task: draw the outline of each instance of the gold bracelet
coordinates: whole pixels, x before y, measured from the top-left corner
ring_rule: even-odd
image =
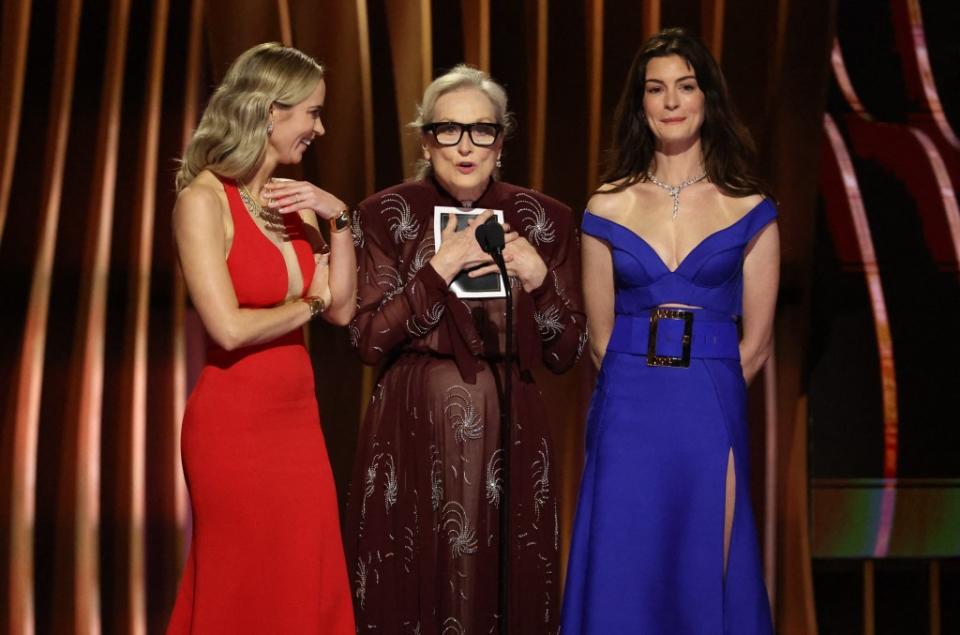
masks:
[[[326,307],[325,301],[320,296],[307,296],[300,299],[307,305],[310,310],[310,316],[311,320],[314,319],[324,311]]]
[[[351,215],[349,209],[343,208],[337,216],[329,220],[331,233],[339,233],[350,228],[351,220]]]

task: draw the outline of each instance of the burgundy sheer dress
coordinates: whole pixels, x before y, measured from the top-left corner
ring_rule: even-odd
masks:
[[[497,621],[499,519],[502,488],[498,388],[503,382],[504,299],[460,300],[428,263],[434,253],[433,206],[460,205],[431,179],[399,185],[371,196],[359,206],[353,229],[360,269],[358,313],[349,331],[364,363],[382,365],[361,432],[351,489],[345,540],[358,629],[362,633],[494,633]],[[540,251],[549,271],[541,287],[528,294],[514,281],[516,363],[513,378],[513,431],[511,457],[512,575],[511,633],[555,633],[558,627],[560,586],[558,518],[551,425],[529,369],[539,360],[556,373],[567,371],[581,355],[588,336],[579,283],[579,245],[575,221],[570,208],[540,193],[494,181],[473,207],[503,209],[506,221]]]

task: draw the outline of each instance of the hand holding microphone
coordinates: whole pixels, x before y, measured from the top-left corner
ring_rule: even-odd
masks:
[[[499,270],[504,279],[505,284],[509,285],[508,276],[512,275],[518,278],[525,291],[530,292],[540,287],[546,276],[547,268],[542,258],[534,247],[524,238],[514,232],[504,235],[504,228],[499,225],[494,217],[490,217],[476,229],[477,240],[484,252],[491,254],[496,264],[479,268],[469,273],[469,277],[476,277]]]
[[[503,251],[505,247],[505,236],[503,228],[494,216],[489,216],[475,231],[476,239],[481,249],[492,257],[503,279],[509,296],[510,290],[509,278],[503,255]],[[468,274],[472,277],[481,274],[477,273],[489,268],[484,267]]]
[[[489,255],[482,251],[477,241],[475,231],[491,218],[496,221],[492,210],[486,210],[471,220],[465,228],[457,231],[457,219],[455,215],[450,215],[445,226],[442,231],[442,237],[440,246],[430,263],[440,276],[444,278],[448,284],[463,270],[479,266],[488,273],[497,272],[497,267],[492,263]],[[506,234],[504,238],[507,243],[516,238],[516,233],[511,232]],[[482,265],[489,264],[489,268]]]

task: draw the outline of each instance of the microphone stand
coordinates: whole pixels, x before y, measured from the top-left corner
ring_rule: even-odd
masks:
[[[500,409],[502,465],[501,475],[502,488],[499,524],[500,539],[498,545],[499,572],[498,577],[498,623],[500,635],[507,635],[509,628],[510,571],[510,546],[511,542],[510,523],[511,510],[510,505],[510,469],[512,418],[512,363],[513,341],[513,304],[512,291],[502,252],[504,245],[504,236],[502,228],[494,217],[490,217],[485,223],[477,228],[476,237],[483,251],[490,254],[500,271],[505,290],[506,310],[505,352],[504,359],[505,374]],[[496,381],[496,371],[494,366],[494,377]]]
[[[504,399],[500,410],[502,462],[502,480],[503,488],[501,499],[499,556],[500,596],[499,600],[500,610],[500,634],[506,635],[509,629],[510,547],[511,542],[510,523],[511,510],[510,503],[510,471],[512,416],[512,372],[513,332],[513,301],[510,281],[501,252],[493,254],[502,276],[506,294],[505,372],[503,393]]]

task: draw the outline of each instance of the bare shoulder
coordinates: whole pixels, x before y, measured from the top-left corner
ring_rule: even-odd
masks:
[[[185,188],[178,194],[174,210],[175,214],[187,212],[192,214],[211,213],[221,213],[226,203],[226,197],[222,185],[214,175],[207,171],[203,171]]]
[[[175,227],[190,226],[199,228],[213,226],[213,222],[221,228],[223,216],[228,210],[226,198],[222,185],[211,173],[204,171],[199,174],[191,183],[178,194],[173,213],[173,220]]]
[[[594,215],[611,220],[620,217],[634,206],[636,202],[636,193],[634,187],[628,187],[624,189],[618,189],[622,183],[603,183],[590,198],[587,204],[587,211]]]
[[[764,198],[762,195],[758,194],[749,195],[744,197],[736,197],[720,194],[720,206],[728,220],[735,222],[743,217],[763,202]]]

